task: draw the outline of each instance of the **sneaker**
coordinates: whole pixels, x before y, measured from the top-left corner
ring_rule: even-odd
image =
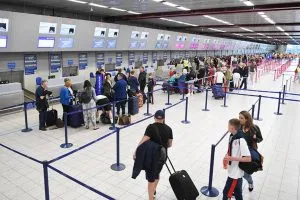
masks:
[[[98,127],[94,127],[93,130],[98,130],[100,128]]]
[[[46,131],[48,130],[44,127],[40,127],[42,128],[40,128],[38,129],[42,131]]]
[[[85,126],[86,129],[90,129],[89,128],[88,124],[87,126]]]
[[[154,193],[154,198],[156,198],[156,190]]]
[[[254,188],[253,184],[249,184],[249,188],[248,188],[250,192],[252,192]]]

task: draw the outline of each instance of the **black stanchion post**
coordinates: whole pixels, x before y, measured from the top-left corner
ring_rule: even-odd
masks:
[[[255,104],[252,105],[252,109],[251,113],[252,119],[254,118],[255,110]]]
[[[112,111],[113,119],[112,126],[108,128],[110,129],[108,130],[115,130],[116,129],[115,122],[115,98],[113,101],[112,107],[113,105]]]
[[[277,110],[278,111],[273,114],[278,115],[282,115],[284,114],[280,113],[280,109],[281,99],[281,92],[279,92],[278,105]]]
[[[188,97],[186,97],[186,101],[185,112],[185,119],[182,121],[180,121],[184,124],[188,124],[191,123],[191,122],[187,120],[188,106]]]
[[[27,112],[27,102],[24,102],[24,108],[25,122],[25,128],[20,131],[24,132],[28,132],[32,131],[32,129],[28,127],[28,123]]]
[[[167,90],[168,99],[167,103],[164,104],[166,105],[172,105],[172,103],[170,103],[170,86],[168,83]]]
[[[45,200],[50,200],[49,189],[48,173],[48,161],[43,161],[43,165],[44,181],[44,188],[45,196]]]
[[[121,171],[125,169],[125,165],[121,163],[120,162],[120,128],[116,128],[116,156],[117,162],[115,164],[111,165],[111,169],[115,171]]]
[[[225,91],[224,102],[222,106],[223,107],[229,107],[226,105],[227,99],[227,92],[225,87]]]
[[[179,100],[185,100],[185,87],[183,85],[182,90],[182,99]]]
[[[211,197],[217,197],[219,195],[219,191],[216,188],[212,187],[213,176],[214,168],[214,162],[215,150],[216,146],[213,144],[211,147],[211,153],[210,166],[209,181],[208,186],[203,186],[200,191],[202,191],[200,192],[206,196]]]
[[[207,100],[208,102],[208,89],[206,89],[206,93],[205,104],[205,108],[201,110],[204,111],[210,111],[207,107],[207,102],[208,104]]]
[[[286,87],[286,85],[284,85],[283,89],[282,100],[281,104],[285,104],[285,101],[284,103],[285,99]]]
[[[148,92],[147,95],[147,113],[144,113],[145,116],[150,116],[153,114],[149,113],[149,109],[150,97],[150,92]],[[152,93],[152,95],[153,95],[153,94]]]
[[[60,147],[63,148],[69,148],[73,146],[73,145],[72,143],[68,143],[68,134],[67,125],[68,113],[65,112],[63,113],[64,121],[65,137],[65,143],[61,144]]]
[[[260,118],[260,114],[261,102],[261,95],[259,95],[258,106],[257,113],[257,117],[253,119],[260,121],[262,121],[262,118]]]

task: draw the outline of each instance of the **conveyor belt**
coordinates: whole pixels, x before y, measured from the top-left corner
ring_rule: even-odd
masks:
[[[25,89],[24,90],[24,101],[26,102],[30,102],[35,100],[35,96],[34,93]]]

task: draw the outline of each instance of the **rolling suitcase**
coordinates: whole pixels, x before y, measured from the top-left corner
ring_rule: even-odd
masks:
[[[139,108],[143,107],[144,101],[144,95],[141,93],[137,93],[136,97],[138,98],[138,106]]]
[[[212,91],[215,99],[221,99],[225,97],[225,93],[222,86],[218,85],[214,85],[212,88]]]
[[[139,102],[138,97],[133,97],[129,99],[128,102],[128,112],[131,116],[132,115],[138,114],[139,110]]]
[[[49,127],[55,125],[56,125],[57,120],[58,118],[58,114],[57,110],[56,110],[52,108],[52,109],[47,111],[46,114],[46,126]]]
[[[170,174],[169,181],[172,188],[174,192],[177,199],[180,200],[196,200],[196,199],[199,195],[199,193],[196,187],[188,174],[185,170],[177,171],[175,170],[173,165],[169,158],[166,160],[168,160],[174,172],[173,175],[166,162],[166,166]]]
[[[74,128],[77,128],[83,125],[84,123],[84,121],[83,112],[77,112],[79,113],[74,113],[70,115],[68,115],[68,121],[70,126]],[[70,106],[69,112],[72,112],[82,110],[82,105],[78,104]]]

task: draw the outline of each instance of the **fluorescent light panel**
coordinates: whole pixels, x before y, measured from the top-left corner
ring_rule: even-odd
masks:
[[[164,0],[153,0],[151,1],[158,2],[162,2]]]
[[[176,7],[181,10],[187,11],[191,10],[191,9],[184,7],[180,6]]]
[[[272,19],[268,18],[265,18],[265,20],[272,24],[276,24],[275,23]]]
[[[126,10],[118,8],[112,7],[109,8],[109,9],[117,11],[121,11],[122,12],[126,11]]]
[[[226,32],[226,31],[218,29],[210,28],[207,29],[219,32]]]
[[[136,14],[137,15],[142,14],[137,12],[131,11],[126,11],[131,14]]]
[[[246,31],[253,32],[255,31],[242,27],[239,27],[242,29]]]
[[[243,3],[247,6],[254,6],[254,4],[250,1],[246,0],[242,0]]]
[[[164,18],[159,18],[162,20],[172,22],[186,25],[191,26],[199,26],[194,24],[193,24],[180,21],[170,19]]]
[[[284,32],[284,29],[278,26],[276,26],[277,29],[283,32]]]
[[[258,12],[259,15],[264,15],[266,13],[262,12]]]
[[[85,4],[87,4],[87,2],[78,0],[66,0],[68,1],[76,3]]]
[[[223,23],[229,25],[235,25],[231,23],[223,20],[221,20],[217,18],[207,15],[203,15],[203,16],[212,20],[219,21],[217,22]]]
[[[241,34],[233,33],[233,35],[242,36],[244,35]]]
[[[168,2],[164,1],[166,2],[162,2],[163,4],[171,7],[177,7],[178,5]]]
[[[98,7],[103,8],[109,8],[106,6],[102,5],[93,3],[89,3],[90,6]]]

